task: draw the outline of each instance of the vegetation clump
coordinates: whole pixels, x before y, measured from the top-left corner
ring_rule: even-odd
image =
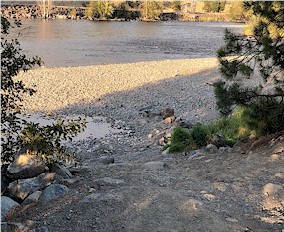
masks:
[[[245,121],[249,128],[256,131],[258,136],[279,131],[284,129],[284,42],[283,38],[284,34],[284,2],[245,2],[244,7],[258,17],[258,20],[254,27],[252,36],[248,37],[244,35],[237,35],[227,30],[225,32],[225,46],[219,49],[218,54],[218,58],[221,65],[221,71],[223,79],[214,84],[218,108],[223,115],[227,115],[231,113],[237,105],[244,108]]]
[[[221,66],[220,70],[222,74],[223,78],[214,84],[215,95],[217,99],[217,106],[224,117],[217,121],[204,125],[196,125],[190,130],[178,128],[174,131],[170,145],[170,152],[195,149],[210,143],[220,146],[231,146],[239,140],[251,135],[260,136],[278,132],[284,129],[284,29],[284,2],[243,2],[244,9],[257,17],[258,21],[254,24],[252,38],[245,35],[237,35],[227,30],[225,32],[225,45],[218,50],[218,58]]]
[[[192,129],[186,129],[179,127],[175,129],[170,142],[169,147],[170,152],[179,152],[184,150],[188,151],[200,148],[205,146],[209,144],[213,144],[218,147],[225,146],[232,146],[238,141],[255,134],[255,132],[251,130],[245,125],[244,118],[244,110],[240,108],[232,115],[228,117],[224,117],[218,120],[211,122],[207,124],[197,124],[192,127]]]

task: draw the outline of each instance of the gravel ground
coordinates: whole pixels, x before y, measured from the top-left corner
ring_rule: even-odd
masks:
[[[29,111],[43,112],[47,114],[99,116],[105,116],[110,119],[125,121],[133,124],[139,116],[139,109],[149,105],[154,110],[158,112],[168,107],[174,108],[176,116],[181,116],[194,122],[212,120],[218,116],[216,112],[214,95],[212,86],[205,84],[214,82],[220,75],[217,67],[219,62],[214,58],[203,58],[199,59],[173,60],[144,62],[124,64],[116,64],[92,66],[49,68],[41,68],[22,73],[18,77],[28,86],[36,85],[37,92],[34,96],[27,98],[24,104],[24,108]]]
[[[93,117],[100,115],[104,116],[117,127],[124,129],[120,134],[112,133],[101,139],[91,139],[72,144],[78,155],[79,166],[73,169],[74,179],[79,181],[69,185],[69,194],[46,205],[37,204],[29,208],[24,208],[9,220],[22,222],[26,220],[39,221],[51,231],[146,232],[155,232],[162,231],[169,232],[216,231],[225,232],[229,231],[250,232],[283,231],[284,176],[283,171],[284,153],[283,140],[281,136],[255,151],[249,151],[247,147],[237,146],[230,152],[221,152],[209,153],[202,150],[197,151],[197,156],[187,156],[183,153],[177,154],[164,154],[157,142],[162,134],[173,128],[174,124],[166,123],[153,117],[140,116],[141,108],[146,106],[155,112],[170,107],[174,108],[176,116],[181,116],[192,121],[206,121],[217,117],[212,86],[205,83],[215,81],[219,76],[216,59],[195,59],[84,67],[60,68],[44,68],[33,70],[18,77],[30,86],[36,83],[38,91],[36,95],[25,102],[25,110],[38,111],[54,115],[84,114]],[[104,164],[100,161],[105,157],[114,159],[114,164]],[[103,184],[97,189],[97,180],[101,181],[110,180],[113,182]],[[153,133],[153,138],[147,137],[147,133]],[[117,122],[122,122],[122,126]]]

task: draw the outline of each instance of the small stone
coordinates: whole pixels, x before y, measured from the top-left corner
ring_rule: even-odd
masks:
[[[236,223],[238,222],[238,220],[234,218],[228,217],[227,216],[226,221]]]
[[[167,156],[169,153],[170,147],[167,148],[167,149],[162,152],[162,155]]]
[[[163,146],[164,144],[165,146],[165,138],[163,137],[159,139],[159,144]]]
[[[209,144],[205,147],[205,151],[209,153],[217,153],[218,152],[218,148],[213,144]]]
[[[278,154],[272,154],[270,160],[272,161],[276,161],[280,159],[282,157]]]
[[[5,196],[1,196],[1,220],[2,222],[4,218],[15,208],[21,205],[10,198]]]
[[[279,178],[283,178],[284,180],[284,174],[279,172],[280,173],[276,173],[274,176]]]
[[[143,165],[146,170],[164,170],[168,167],[166,163],[159,161],[151,161],[153,162],[148,162]]]
[[[206,194],[208,193],[204,194],[203,193],[203,197],[202,195],[203,199],[210,201],[214,201],[216,198],[216,196],[212,194]]]
[[[43,190],[41,195],[39,199],[39,201],[41,204],[45,204],[68,193],[69,190],[67,186],[58,184],[52,184]]]
[[[277,147],[274,151],[274,153],[279,154],[280,154],[284,153],[284,146],[281,146]]]
[[[174,116],[170,116],[172,117],[168,117],[164,119],[164,122],[169,123],[173,123],[175,121],[176,117]]]
[[[147,138],[150,139],[154,138],[153,137],[153,134],[148,134]]]
[[[106,156],[104,156],[100,158],[100,162],[103,164],[108,165],[109,164],[113,164],[114,162],[114,158]]]
[[[276,195],[276,194],[281,192],[283,191],[283,187],[280,185],[275,184],[271,183],[266,184],[263,188],[263,194],[267,196]]]

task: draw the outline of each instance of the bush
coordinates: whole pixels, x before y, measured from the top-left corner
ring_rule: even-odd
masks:
[[[193,148],[195,146],[194,143],[192,136],[192,134],[189,130],[181,128],[182,127],[176,127],[174,131],[170,142],[170,146],[169,152],[171,153],[175,152],[179,152]]]
[[[178,127],[175,129],[170,142],[170,152],[176,152],[193,150],[207,145],[211,143],[217,146],[232,146],[238,141],[250,136],[252,134],[254,134],[254,131],[250,130],[249,126],[246,125],[245,117],[247,112],[242,108],[238,108],[235,113],[231,116],[222,118],[216,121],[211,122],[205,125],[199,124],[194,125],[192,129],[190,130],[185,129]]]
[[[198,125],[193,126],[192,131],[192,137],[196,144],[200,147],[207,145],[209,133],[208,128],[209,127],[201,124],[196,124]]]

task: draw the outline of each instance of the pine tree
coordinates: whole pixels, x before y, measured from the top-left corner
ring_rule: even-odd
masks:
[[[265,134],[284,129],[284,42],[283,38],[284,34],[284,2],[244,2],[244,8],[249,11],[258,18],[258,22],[254,26],[253,34],[250,38],[244,35],[237,35],[227,30],[225,32],[225,45],[218,50],[218,58],[221,65],[221,71],[223,79],[214,84],[217,101],[217,105],[222,114],[228,114],[237,106],[241,106],[245,108],[245,114],[247,125],[261,134]]]

